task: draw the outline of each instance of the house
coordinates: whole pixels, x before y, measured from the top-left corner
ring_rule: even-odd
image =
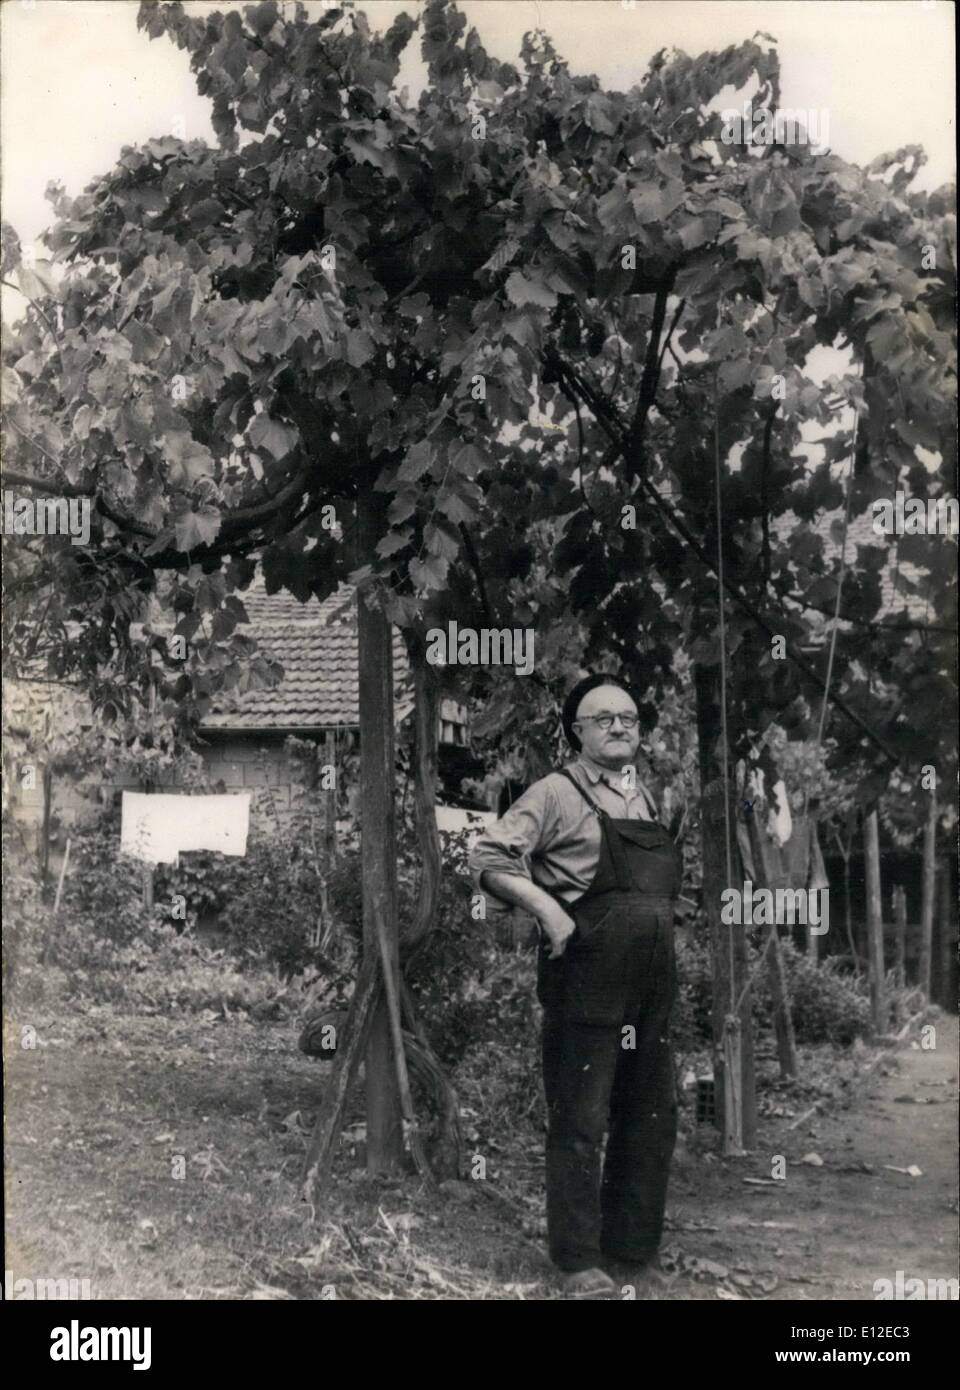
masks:
[[[225,791],[251,790],[253,821],[281,821],[295,812],[305,790],[303,765],[285,747],[290,736],[320,744],[325,751],[320,764],[331,763],[350,776],[358,748],[359,714],[357,629],[354,592],[346,587],[322,602],[312,599],[302,604],[286,591],[269,596],[260,577],[242,597],[251,632],[265,654],[281,662],[285,673],[278,687],[220,698],[197,731],[197,747],[211,782]],[[87,700],[76,688],[47,681],[38,673],[35,679],[5,679],[3,694],[4,756],[4,814],[32,844],[44,864],[50,839],[62,846],[65,830],[91,807],[90,793],[105,791],[92,780],[22,766],[26,748],[35,747],[45,728],[56,729],[61,754],[69,752],[71,737],[94,722]],[[447,698],[441,700],[438,733],[438,800],[454,806],[466,804],[460,796],[460,781],[478,771],[468,746],[466,706]],[[402,636],[394,634],[395,719],[399,728],[410,717],[413,705],[409,666]],[[116,776],[105,789],[107,794],[138,788],[137,778]]]
[[[259,578],[241,598],[261,650],[284,666],[284,677],[279,686],[219,699],[200,725],[197,743],[211,778],[227,790],[254,789],[254,805],[268,803],[275,809],[295,808],[298,794],[298,770],[283,748],[290,736],[321,743],[328,751],[323,760],[335,766],[357,751],[359,734],[358,641],[354,590],[345,587],[321,602],[313,598],[302,604],[286,590],[270,595]],[[457,804],[461,779],[476,772],[468,747],[466,707],[451,699],[441,699],[438,733],[438,768],[441,799]],[[393,640],[395,720],[400,727],[413,711],[412,688],[406,650],[401,635],[395,631]]]

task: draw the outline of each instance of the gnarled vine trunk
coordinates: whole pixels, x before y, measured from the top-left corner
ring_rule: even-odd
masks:
[[[441,851],[435,811],[437,782],[440,694],[437,672],[426,661],[423,628],[407,633],[407,647],[413,675],[414,693],[414,800],[416,832],[421,856],[421,872],[415,918],[401,940],[401,958],[406,963],[424,944],[437,923],[441,875]],[[435,1112],[434,1133],[430,1147],[432,1165],[437,1178],[459,1176],[462,1153],[462,1139],[457,1096],[434,1052],[416,1012],[413,995],[401,976],[401,1000],[405,1026],[416,1039],[417,1047],[411,1050],[410,1062],[414,1073],[429,1096]]]

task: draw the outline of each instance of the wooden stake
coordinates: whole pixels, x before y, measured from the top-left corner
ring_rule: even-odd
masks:
[[[143,870],[142,884],[144,909],[149,913],[153,913],[155,886],[155,864],[145,864]],[[151,680],[147,703],[152,725],[155,719],[156,709],[157,685]],[[155,789],[155,783],[149,779],[142,784],[145,793],[153,793]]]
[[[71,847],[71,839],[68,835],[65,845],[64,857],[60,870],[53,908],[53,913],[55,917],[59,909],[63,887],[68,867]]]
[[[48,764],[43,767],[41,782],[43,799],[43,808],[40,833],[39,860],[42,886],[45,893],[48,886],[50,850],[50,829],[53,805],[53,770]]]
[[[851,895],[850,866],[854,829],[850,828],[848,832],[846,846],[836,831],[834,836],[844,862],[844,919],[846,936],[855,972],[859,979],[861,972],[860,959],[853,927]]]
[[[406,1123],[410,1147],[417,1169],[429,1184],[434,1185],[434,1179],[423,1148],[411,1092],[403,1039],[400,1006],[385,924],[378,917],[377,924],[378,938],[383,976],[403,1118]]]
[[[302,1177],[304,1198],[316,1207],[320,1206],[327,1187],[337,1141],[341,1133],[344,1110],[368,1041],[370,1025],[380,998],[381,972],[379,956],[368,952],[363,958],[347,1016],[337,1040],[337,1047],[331,1072],[323,1093],[314,1129],[304,1162]]]
[[[327,731],[323,737],[323,757],[324,765],[334,766],[335,771],[334,786],[325,790],[323,799],[324,811],[324,850],[329,862],[334,863],[336,859],[336,822],[337,792],[336,781],[338,777],[336,731]]]
[[[936,986],[933,990],[933,996],[944,1008],[949,1007],[949,1002],[955,993],[952,984],[952,967],[956,957],[956,934],[954,928],[956,908],[952,898],[952,880],[950,862],[944,859],[939,862],[937,876],[939,906],[937,916],[937,924],[940,968]]]
[[[723,1046],[723,1102],[724,1119],[723,1134],[723,1152],[725,1156],[741,1156],[744,1152],[744,1141],[742,1121],[743,1112],[742,1097],[739,1093],[739,1085],[742,1074],[741,1039],[740,1018],[735,1014],[727,1014],[724,1023]]]
[[[746,990],[739,1011],[739,1037],[735,1059],[740,1069],[728,1084],[726,1074],[725,1020],[733,1001],[739,998],[748,977],[746,933],[740,926],[732,930],[720,921],[721,892],[728,887],[725,861],[722,761],[716,756],[716,732],[719,725],[719,683],[716,667],[695,666],[699,755],[702,791],[701,818],[703,864],[702,898],[710,935],[713,978],[713,1019],[716,1116],[726,1143],[734,1149],[752,1147],[756,1139],[756,1107],[752,991]],[[727,1103],[737,1106],[737,1114],[726,1115]],[[730,808],[731,825],[737,824],[734,807]]]
[[[865,817],[863,828],[865,872],[867,895],[868,979],[870,991],[872,1023],[876,1033],[881,1034],[886,1031],[885,972],[878,822],[877,813],[874,809]]]
[[[931,789],[927,819],[924,827],[923,842],[923,862],[920,945],[918,978],[917,982],[925,997],[929,1001],[931,993],[932,942],[936,879],[936,852],[937,804],[936,792]]]
[[[53,907],[50,920],[47,929],[41,954],[41,964],[46,964],[55,930],[63,888],[68,867],[71,847],[71,839],[68,835],[65,845],[64,857],[60,869]]]
[[[902,992],[905,987],[905,968],[907,916],[906,893],[902,885],[897,885],[893,891],[893,909],[895,925],[895,981],[898,992],[896,1006],[896,1016],[898,1024],[902,1024],[905,1014],[905,1003]]]
[[[905,964],[906,956],[906,942],[907,912],[906,889],[901,885],[897,885],[893,892],[893,906],[895,925],[895,978],[898,989],[904,989],[906,982]]]

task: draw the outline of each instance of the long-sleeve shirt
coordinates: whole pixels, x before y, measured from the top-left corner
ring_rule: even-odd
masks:
[[[485,872],[498,872],[527,878],[566,903],[572,903],[585,892],[594,877],[599,860],[601,837],[599,821],[579,791],[557,771],[535,782],[475,843],[468,862],[478,889],[488,895],[495,910],[500,901],[480,879]],[[603,768],[582,755],[566,769],[603,811],[615,819],[651,820],[657,817],[655,802],[638,777],[633,790],[622,787],[622,773]]]

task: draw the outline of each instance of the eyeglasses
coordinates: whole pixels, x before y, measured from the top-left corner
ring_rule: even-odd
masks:
[[[601,730],[605,731],[611,728],[615,719],[619,719],[624,729],[632,729],[638,724],[638,715],[634,713],[619,713],[617,714],[607,714],[596,716],[579,716],[575,722],[595,722]]]

